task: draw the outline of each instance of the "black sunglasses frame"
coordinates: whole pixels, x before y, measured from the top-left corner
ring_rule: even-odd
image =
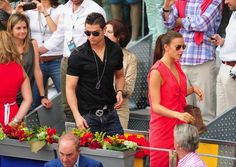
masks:
[[[85,31],[83,32],[87,35],[85,36],[91,36],[92,35],[96,37],[100,35],[100,32],[96,31]]]
[[[181,50],[179,49],[183,48],[183,51],[186,47],[185,43],[184,45],[177,45],[176,47],[176,51]]]

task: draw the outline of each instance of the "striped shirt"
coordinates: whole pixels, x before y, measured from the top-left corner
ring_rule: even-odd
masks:
[[[181,65],[195,65],[202,64],[207,61],[215,59],[215,46],[209,41],[209,37],[216,33],[219,27],[221,19],[221,0],[212,0],[212,2],[201,16],[201,8],[202,0],[187,0],[185,11],[185,18],[182,18],[182,23],[183,27],[178,31],[183,35],[185,42],[187,46],[184,52],[180,61]],[[175,5],[173,5],[171,10],[169,16],[168,20],[164,21],[165,26],[168,28],[173,29],[175,26],[176,19],[179,17],[177,9]],[[194,40],[194,35],[195,31],[204,32],[203,43],[199,45],[196,44]],[[160,11],[163,16],[162,8]]]
[[[206,167],[206,164],[202,161],[197,153],[191,152],[189,153],[183,158],[179,160],[178,165],[177,167]]]

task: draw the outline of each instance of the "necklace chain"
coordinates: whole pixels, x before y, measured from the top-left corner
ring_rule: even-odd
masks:
[[[98,80],[96,84],[96,88],[97,90],[100,89],[101,83],[101,81],[104,75],[106,67],[107,61],[107,50],[105,47],[105,53],[104,64],[101,76],[98,75],[100,74],[99,69],[97,59],[94,51],[92,50],[94,58],[96,65],[97,79]]]
[[[42,38],[42,43],[46,42],[45,41],[44,38],[46,33],[47,27],[47,21],[45,25],[44,26],[42,20],[41,15],[42,15],[39,11],[38,13],[39,26],[40,32],[41,33],[43,40]],[[51,14],[52,8],[51,7],[49,14],[50,16]],[[43,31],[42,29],[43,27]]]

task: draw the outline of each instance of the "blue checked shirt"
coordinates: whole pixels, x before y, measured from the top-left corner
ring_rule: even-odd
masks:
[[[209,37],[216,33],[219,27],[221,19],[221,0],[212,0],[212,2],[201,16],[201,8],[202,0],[187,0],[185,11],[185,18],[182,18],[182,23],[183,27],[178,31],[183,35],[185,42],[187,46],[184,52],[180,61],[181,65],[195,65],[202,64],[207,61],[215,59],[215,46],[209,41]],[[170,29],[173,29],[175,26],[176,19],[179,18],[177,8],[173,5],[171,10],[167,21],[164,21],[165,26]],[[194,40],[194,31],[204,32],[203,43],[197,45]],[[161,15],[163,15],[163,11],[164,10],[160,9]]]

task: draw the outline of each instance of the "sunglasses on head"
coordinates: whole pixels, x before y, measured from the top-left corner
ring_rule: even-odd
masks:
[[[87,36],[91,36],[91,34],[94,36],[99,36],[100,34],[100,32],[96,31],[86,31],[84,32]]]
[[[181,49],[182,47],[183,51],[186,47],[185,43],[184,45],[177,45],[176,48],[177,51]]]

